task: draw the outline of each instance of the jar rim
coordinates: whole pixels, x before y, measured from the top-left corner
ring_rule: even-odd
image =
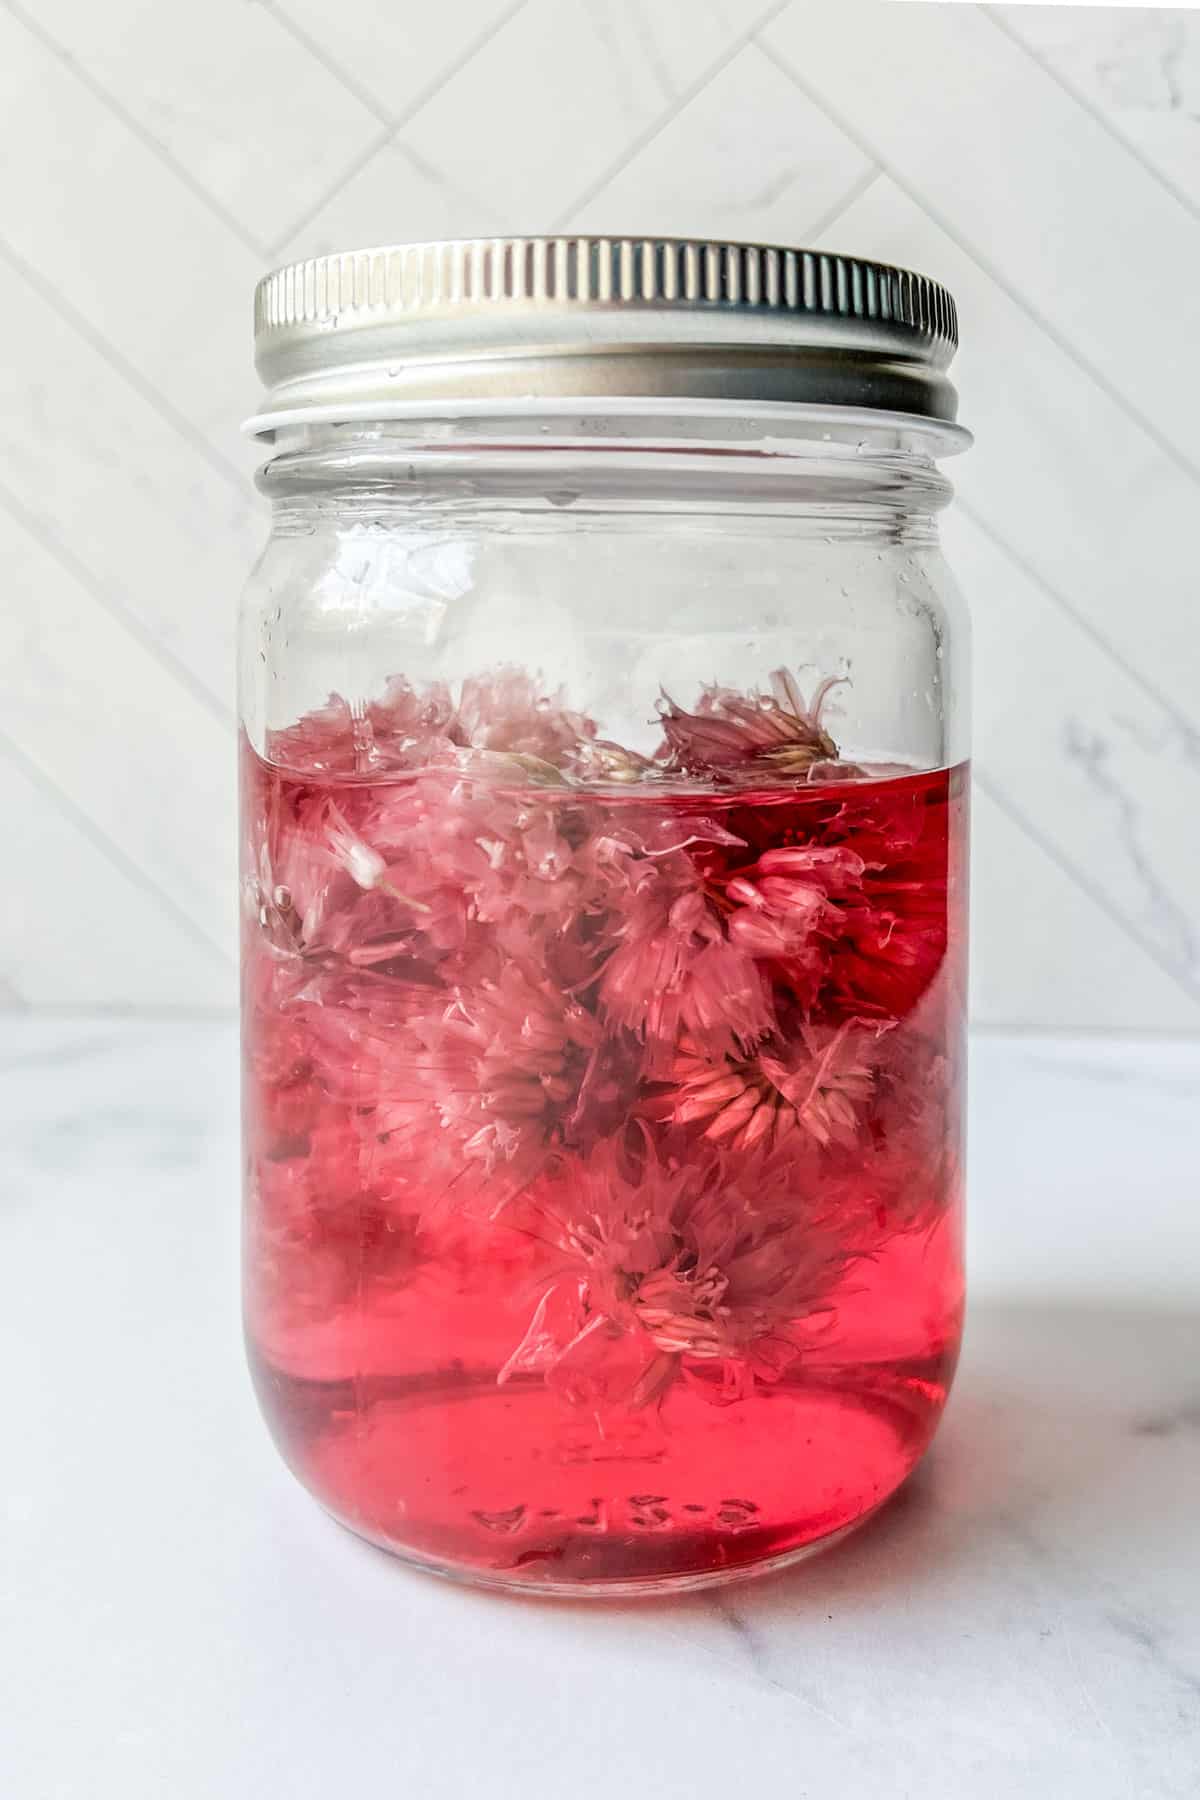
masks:
[[[772,432],[805,427],[805,436],[825,425],[843,435],[889,433],[936,458],[960,454],[972,447],[973,433],[956,421],[934,419],[922,414],[876,408],[820,405],[770,400],[664,399],[630,395],[581,397],[541,395],[524,399],[474,397],[466,399],[368,401],[356,403],[325,402],[261,412],[245,420],[241,429],[246,436],[272,441],[278,432],[304,426],[447,423],[520,420],[538,430],[557,421],[586,419],[600,421],[661,419],[667,407],[675,418],[697,424],[710,420],[716,429],[735,421],[743,425],[762,424],[762,442],[770,443]]]

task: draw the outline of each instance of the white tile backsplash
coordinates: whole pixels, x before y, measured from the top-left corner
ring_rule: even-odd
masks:
[[[979,770],[1043,841],[1053,843],[1064,865],[1194,995],[1200,1000],[1200,945],[1180,926],[1180,918],[1193,918],[1200,885],[1200,835],[1181,826],[1200,806],[1200,761],[1186,735],[1117,658],[1088,639],[1003,550],[961,514],[945,523],[946,548],[964,590],[971,597],[977,677],[975,688],[975,754]]]
[[[709,236],[792,242],[811,230],[875,166],[818,107],[811,104],[755,43],[748,43],[639,153],[567,220],[570,230]]]
[[[61,546],[75,566],[83,565],[103,604],[129,618],[226,708],[232,710],[234,618],[229,596],[236,594],[266,534],[267,510],[239,470],[214,464],[82,337],[23,275],[0,259],[0,316],[23,354],[0,360],[0,504],[7,498]]]
[[[37,26],[170,158],[172,165],[223,209],[260,249],[279,241],[281,220],[304,212],[376,132],[377,120],[345,86],[294,39],[266,7],[241,0],[204,0],[203,6],[154,4],[147,0],[33,0]]]
[[[364,0],[215,0],[206,8],[22,0],[0,13],[0,308],[12,354],[0,360],[0,540],[7,572],[0,607],[0,795],[9,807],[13,929],[0,962],[0,1006],[206,1006],[232,997],[233,863],[232,627],[236,593],[264,529],[237,423],[255,402],[249,327],[252,283],[273,258],[380,240],[560,228],[806,240],[925,268],[957,293],[965,339],[956,374],[978,447],[949,470],[960,494],[946,537],[975,614],[977,754],[974,1005],[985,1024],[1200,1029],[1200,635],[1195,626],[1196,413],[1195,290],[1200,264],[1200,16],[1152,9],[908,6],[863,0],[456,0],[437,9]]]
[[[979,262],[996,271],[1130,409],[1149,419],[1181,458],[1198,468],[1195,422],[1200,396],[1200,365],[1193,353],[1200,221],[987,15],[975,6],[878,4],[878,0],[840,0],[835,8],[815,0],[795,0],[763,35],[789,68]]]
[[[473,205],[485,209],[505,231],[528,231],[533,220],[544,230],[569,213],[597,181],[711,68],[715,68],[756,20],[769,12],[767,4],[693,4],[691,0],[530,0],[448,86],[442,89],[404,130],[403,139],[424,166],[458,196],[467,234]]]
[[[1200,211],[1200,14],[1195,9],[1021,5],[994,8],[992,15],[1083,103],[1092,108],[1121,139]]]
[[[456,0],[438,5],[417,5],[408,0],[336,0],[263,0],[283,23],[290,22],[323,62],[370,99],[380,119],[395,123],[453,72],[462,60],[517,9],[513,0]]]
[[[231,954],[219,952],[186,918],[167,906],[140,866],[84,815],[62,804],[61,789],[44,783],[10,755],[0,755],[0,801],[6,824],[5,935],[0,954],[0,990],[7,990],[10,1004],[66,1009],[159,1009],[170,1006],[210,1010],[236,1004],[236,974]],[[131,844],[134,859],[142,853],[140,845]]]
[[[1129,932],[1117,916],[1083,900],[1076,880],[1063,864],[1056,840],[1034,841],[987,786],[976,785],[972,805],[972,1003],[976,1018],[991,1025],[1054,1031],[1066,1017],[1079,1029],[1200,1032],[1200,1003]]]
[[[261,261],[137,134],[11,13],[0,9],[0,238],[177,410],[222,451],[237,450],[236,428],[253,381],[247,337],[252,286],[261,271]],[[63,404],[72,405],[75,397],[64,387]]]
[[[952,373],[962,397],[962,415],[977,437],[972,453],[945,465],[959,500],[1010,547],[1088,628],[1101,634],[1171,702],[1193,712],[1200,689],[1200,636],[1194,615],[1197,483],[1108,392],[1097,385],[1063,346],[889,177],[883,175],[821,235],[827,248],[848,251],[867,242],[883,259],[922,269],[948,284],[959,306],[964,341]]]
[[[138,867],[175,913],[184,916],[219,952],[230,953],[237,906],[232,874],[234,745],[231,728],[102,607],[72,573],[9,515],[0,511],[0,550],[6,577],[0,592],[0,626],[6,650],[0,661],[0,729],[47,781],[61,788],[129,864]],[[18,879],[38,887],[39,871],[17,862]],[[79,887],[80,929],[88,930],[86,886]]]

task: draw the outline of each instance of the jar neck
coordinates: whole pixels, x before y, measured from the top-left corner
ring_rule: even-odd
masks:
[[[667,514],[699,508],[721,517],[776,515],[836,532],[841,524],[859,534],[866,527],[909,539],[936,536],[934,519],[953,494],[937,466],[938,434],[922,422],[868,414],[786,407],[716,411],[710,405],[701,412],[569,411],[526,410],[466,416],[296,425],[274,433],[274,452],[258,471],[258,487],[272,501],[278,529],[311,529],[320,518],[388,522],[390,516],[499,509],[533,513]]]

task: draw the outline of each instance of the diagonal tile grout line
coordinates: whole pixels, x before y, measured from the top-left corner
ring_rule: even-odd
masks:
[[[1195,218],[1200,222],[1200,205],[1151,162],[1140,148],[1124,136],[1104,111],[1069,82],[1042,53],[1026,42],[994,5],[984,4],[978,7],[996,29],[1004,34],[1076,104],[1141,166],[1143,170]]]
[[[190,917],[164,888],[105,834],[85,810],[4,731],[0,728],[0,755],[6,755],[107,860],[138,887],[153,897],[191,938],[220,959],[227,969],[233,969],[233,960],[224,948]]]
[[[328,187],[320,193],[298,218],[292,221],[287,230],[267,248],[266,258],[269,263],[276,263],[283,254],[285,246],[309,225],[392,140],[395,134],[391,126],[386,126],[374,135]]]
[[[619,157],[551,222],[548,228],[553,234],[566,230],[575,214],[595,198],[711,84],[750,42],[756,42],[756,33],[766,28],[790,4],[792,0],[774,0],[754,22],[737,35],[718,59],[676,97],[655,122],[638,135]]]
[[[1200,464],[1190,460],[1156,425],[1109,382],[1105,375],[982,255],[960,236],[948,220],[885,160],[880,159],[873,145],[828,104],[827,100],[800,75],[788,60],[769,42],[755,38],[759,48],[836,127],[872,161],[879,161],[888,178],[943,231],[947,238],[1004,292],[1066,356],[1092,380],[1160,449],[1176,465],[1192,479],[1200,483]]]
[[[463,69],[524,9],[528,0],[512,0],[511,4],[494,19],[488,27],[474,37],[454,59],[396,114],[392,121],[393,129],[397,131],[405,127]]]
[[[211,468],[235,485],[244,500],[247,489],[247,477],[233,462],[225,459],[189,419],[169,402],[156,387],[69,303],[58,288],[27,263],[4,238],[0,235],[0,257],[30,286],[47,308],[57,313],[70,328],[207,462]]]
[[[387,114],[343,68],[325,53],[321,46],[288,15],[279,0],[262,0],[272,17],[334,77],[364,104],[384,127],[357,156],[330,188],[311,205],[269,249],[270,258],[278,257],[285,245],[308,225],[391,140],[484,48],[490,43],[527,4],[527,0],[514,0],[394,116]]]
[[[257,0],[261,7],[288,36],[309,55],[349,94],[381,124],[391,129],[392,122],[389,116],[369,92],[342,66],[331,57],[323,48],[288,12],[280,0]]]
[[[1187,741],[1189,749],[1200,759],[1200,727],[1148,677],[1144,675],[1082,611],[1040,572],[1031,560],[983,517],[976,508],[959,494],[955,500],[956,509],[971,521],[1031,582],[1034,586],[1057,606],[1095,646],[1162,711]]]
[[[858,178],[841,198],[828,208],[811,224],[805,227],[805,241],[812,243],[827,230],[885,174],[882,166],[874,162],[865,173]]]
[[[1106,916],[1137,944],[1190,999],[1200,1002],[1200,986],[1174,963],[1151,938],[1147,936],[1108,900],[1101,889],[1093,885],[1072,861],[1019,808],[995,779],[979,763],[972,766],[972,778],[1014,825],[1049,858],[1060,871]]]
[[[162,643],[136,614],[116,600],[85,562],[62,540],[54,529],[27,509],[0,479],[0,507],[87,592],[94,601],[157,661],[164,671],[176,680],[221,723],[233,724],[233,714],[175,653]]]
[[[263,248],[232,213],[194,178],[189,170],[109,92],[91,75],[79,59],[63,48],[49,32],[15,0],[3,0],[3,4],[12,17],[110,112],[178,179],[180,183],[235,235],[241,244],[259,258],[263,256]]]
[[[293,19],[287,9],[285,0],[259,0],[263,6],[282,28],[381,123],[393,131],[402,127],[523,9],[528,0],[514,0],[479,33],[422,89],[394,115],[389,113],[316,39]]]

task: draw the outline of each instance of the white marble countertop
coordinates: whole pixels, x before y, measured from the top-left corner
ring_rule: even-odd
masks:
[[[409,1571],[331,1525],[286,1474],[258,1423],[241,1365],[236,1316],[232,1027],[222,1022],[160,1024],[12,1019],[0,1029],[5,1101],[0,1129],[0,1322],[5,1380],[3,1603],[0,1627],[0,1791],[16,1800],[306,1800],[356,1792],[487,1800],[707,1800],[748,1790],[846,1800],[1193,1799],[1200,1787],[1200,1044],[982,1039],[974,1056],[972,1261],[977,1299],[958,1385],[935,1454],[902,1496],[856,1539],[778,1578],[656,1604],[520,1602],[455,1587]]]

